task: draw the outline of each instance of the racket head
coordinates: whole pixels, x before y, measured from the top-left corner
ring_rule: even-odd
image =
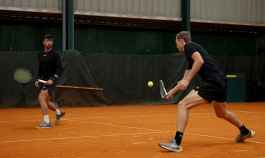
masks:
[[[17,82],[22,83],[29,83],[32,79],[32,75],[30,71],[28,69],[24,68],[17,68],[14,73],[14,78]]]
[[[163,81],[161,80],[159,80],[160,93],[162,98],[165,98],[163,97],[167,94]]]

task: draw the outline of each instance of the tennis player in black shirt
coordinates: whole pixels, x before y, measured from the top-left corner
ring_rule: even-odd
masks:
[[[52,128],[52,126],[49,120],[48,112],[48,108],[52,110],[56,113],[56,117],[55,124],[58,124],[63,116],[65,115],[65,112],[60,110],[56,108],[52,102],[50,102],[50,95],[53,95],[57,82],[58,78],[62,72],[62,65],[60,56],[57,52],[52,49],[53,42],[53,38],[51,35],[47,34],[46,36],[45,34],[43,41],[44,47],[44,51],[38,53],[39,65],[39,67],[38,78],[47,81],[47,83],[45,84],[39,85],[41,84],[37,81],[35,82],[35,86],[37,87],[41,86],[41,90],[38,99],[41,106],[42,112],[44,117],[44,121],[39,125],[35,127],[38,128]]]
[[[180,52],[184,52],[188,62],[188,66],[185,72],[183,79],[179,81],[177,85],[165,95],[165,98],[172,99],[175,93],[181,90],[185,90],[194,76],[198,73],[202,77],[203,81],[202,85],[197,89],[190,92],[184,99],[179,102],[178,107],[177,125],[177,129],[175,137],[170,142],[166,143],[158,143],[159,146],[167,150],[175,152],[181,152],[183,151],[181,143],[184,131],[188,121],[189,110],[199,105],[204,104],[208,102],[212,104],[215,111],[217,117],[222,118],[229,122],[235,126],[240,130],[240,134],[236,137],[235,142],[244,142],[244,139],[254,137],[255,132],[246,128],[240,120],[231,112],[226,110],[226,101],[225,94],[227,87],[227,80],[223,73],[217,66],[214,61],[208,53],[204,50],[202,46],[194,42],[191,42],[191,36],[189,32],[183,31],[178,33],[176,37],[176,41],[177,47]]]

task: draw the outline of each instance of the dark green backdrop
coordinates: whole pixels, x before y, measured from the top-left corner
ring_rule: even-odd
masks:
[[[106,90],[108,97],[102,96],[104,100],[100,102],[93,100],[93,105],[106,104],[129,104],[134,102],[139,104],[156,102],[158,98],[153,98],[154,100],[143,99],[137,100],[137,96],[140,96],[141,92],[137,92],[129,88],[121,89],[128,86],[123,80],[124,76],[119,74],[127,74],[126,81],[130,79],[139,80],[144,85],[146,81],[153,80],[151,75],[159,69],[159,76],[164,76],[171,88],[179,76],[175,70],[181,71],[175,63],[180,57],[176,48],[175,39],[177,31],[157,30],[151,29],[129,28],[99,26],[83,25],[75,25],[75,49],[81,52],[89,71],[91,71],[91,76],[98,87],[102,88],[107,87],[110,82],[112,86],[116,83],[121,85],[112,87]],[[252,101],[252,91],[253,83],[260,81],[265,85],[265,61],[264,52],[258,52],[256,56],[256,38],[240,35],[241,36],[231,34],[227,35],[203,33],[192,33],[192,37],[193,41],[200,43],[215,60],[218,66],[226,73],[242,73],[246,74],[246,84],[247,101]],[[1,83],[7,82],[5,78],[12,79],[12,73],[15,67],[7,66],[11,63],[15,63],[18,66],[25,66],[21,63],[27,63],[28,67],[35,70],[36,60],[35,53],[43,49],[42,38],[44,34],[49,33],[54,35],[55,39],[53,48],[59,51],[62,51],[62,33],[61,24],[57,23],[46,23],[18,21],[10,21],[0,20],[0,32],[1,36],[0,41],[0,53],[2,53],[1,62]],[[25,88],[28,93],[32,93],[27,86],[17,85],[19,91],[13,91],[9,88],[1,89],[1,93],[0,102],[7,104],[5,100],[7,94],[10,95],[9,99],[16,100],[16,96],[20,96],[20,100],[15,103],[20,106],[21,102],[25,102]],[[122,90],[124,97],[131,98],[130,100],[121,98],[115,94]],[[35,93],[33,94],[29,105],[37,103]],[[168,75],[163,74],[163,69],[171,69]],[[135,78],[129,74],[140,75],[142,79]],[[144,95],[152,94],[157,92],[149,93],[145,88]],[[119,82],[112,79],[120,75]],[[160,68],[166,64],[169,65],[169,68]],[[91,92],[91,96],[98,97],[98,95]],[[151,70],[151,74],[147,74],[147,70]],[[64,82],[64,84],[74,84],[69,82]],[[156,81],[162,77],[155,77]],[[107,74],[109,78],[103,78]],[[144,65],[145,71],[141,70]],[[83,103],[92,101],[85,100]],[[34,64],[29,64],[34,60]],[[185,66],[181,66],[184,71]],[[179,101],[180,97],[174,101]],[[136,98],[131,97],[135,94]],[[109,75],[115,75],[110,78]],[[131,73],[126,72],[128,69]],[[177,60],[170,60],[171,58]]]
[[[86,25],[75,25],[75,50],[91,53],[118,54],[139,55],[169,54],[178,52],[175,43],[175,38],[177,31],[172,31],[148,29],[127,28],[117,27],[96,26]],[[0,25],[0,32],[1,36],[0,41],[0,51],[17,51],[21,52],[30,51],[38,51],[42,49],[42,38],[44,34],[49,33],[55,36],[54,48],[57,50],[62,50],[62,33],[61,24],[55,23],[48,23],[17,21],[7,21],[1,20]],[[211,55],[226,56],[255,56],[256,52],[256,38],[247,36],[211,34],[203,33],[192,33],[192,40],[201,44]],[[265,52],[258,52],[259,56]]]

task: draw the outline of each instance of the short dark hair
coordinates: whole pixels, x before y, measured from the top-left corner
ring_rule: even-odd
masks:
[[[49,34],[45,34],[43,38],[44,41],[46,39],[53,40],[53,36]]]
[[[187,31],[180,31],[182,32],[178,33],[176,37],[178,40],[183,39],[186,43],[191,42],[191,36],[189,32]]]

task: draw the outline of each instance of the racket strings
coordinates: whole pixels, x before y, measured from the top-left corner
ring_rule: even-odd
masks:
[[[29,82],[32,78],[32,77],[31,73],[25,70],[19,69],[15,71],[14,75],[14,79],[19,82],[21,83],[25,83]]]

